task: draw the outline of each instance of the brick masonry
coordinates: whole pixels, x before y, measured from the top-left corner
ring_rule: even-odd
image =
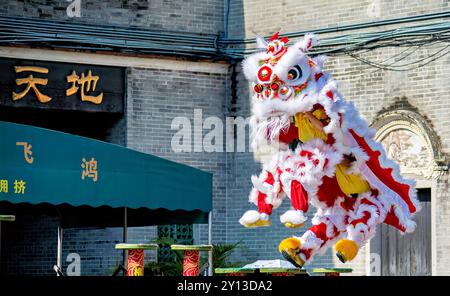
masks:
[[[127,71],[129,84],[127,103],[127,147],[193,166],[206,171],[213,173],[213,213],[214,217],[213,238],[214,242],[224,242],[226,235],[225,229],[226,219],[226,210],[225,206],[226,194],[226,176],[227,168],[225,155],[221,152],[206,153],[196,152],[173,153],[171,146],[171,140],[176,130],[171,130],[172,120],[176,117],[184,117],[188,119],[192,128],[192,136],[194,132],[194,109],[201,109],[203,119],[212,116],[218,116],[223,122],[227,102],[223,99],[226,95],[226,75],[220,74],[197,73],[177,71],[132,68]],[[209,130],[203,130],[202,138]],[[192,151],[198,147],[194,147],[194,141],[192,141]],[[205,234],[198,236],[205,238]],[[201,232],[207,232],[206,228]]]
[[[173,31],[192,32],[210,34],[216,34],[223,30],[223,2],[218,0],[188,0],[184,1],[170,0],[110,0],[106,1],[84,0],[79,0],[81,4],[80,9],[80,17],[69,18],[67,14],[67,8],[73,1],[69,2],[65,0],[20,0],[16,1],[2,1],[0,5],[0,14],[11,16],[29,17],[52,20],[63,21],[83,22],[93,24],[103,24],[125,26],[134,26],[142,28],[166,31]]]

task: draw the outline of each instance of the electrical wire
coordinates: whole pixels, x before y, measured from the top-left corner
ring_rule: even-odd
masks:
[[[406,63],[398,65],[392,63],[387,65],[382,63],[378,63],[367,59],[360,56],[354,53],[348,53],[348,55],[357,60],[372,67],[384,70],[395,71],[408,71],[425,66],[441,57],[445,56],[449,51],[445,51],[450,45],[446,45],[435,52],[423,58],[419,59]],[[417,64],[415,67],[403,68],[407,66],[414,65]]]
[[[0,45],[18,45],[39,46],[98,51],[112,51],[142,54],[149,54],[178,56],[193,59],[206,59],[238,61],[242,59],[247,55],[257,51],[254,44],[254,38],[242,39],[225,38],[221,35],[149,30],[133,27],[126,27],[57,21],[51,21],[20,17],[0,16]],[[376,67],[386,70],[402,69],[412,65],[417,66],[440,57],[444,50],[421,60],[415,60],[402,65],[398,62],[412,56],[418,49],[428,47],[437,43],[450,43],[450,21],[444,20],[450,17],[450,11],[438,13],[383,20],[358,24],[313,30],[312,31],[320,34],[370,28],[383,25],[389,25],[437,19],[444,19],[439,22],[413,26],[407,26],[383,31],[348,34],[324,38],[311,52],[312,55],[324,54],[337,56],[344,55],[350,56],[371,67]],[[362,54],[386,47],[397,47],[406,49],[384,61],[376,62],[363,58]],[[292,32],[282,35],[291,38],[301,37],[305,32]]]

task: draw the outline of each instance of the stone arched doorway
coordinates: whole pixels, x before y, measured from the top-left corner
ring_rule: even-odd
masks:
[[[404,177],[416,180],[416,186],[418,190],[418,198],[422,206],[422,210],[414,218],[417,224],[416,231],[412,234],[401,235],[397,230],[385,225],[381,226],[376,236],[370,243],[370,274],[377,275],[431,275],[432,255],[432,206],[434,195],[435,180],[441,173],[439,161],[441,157],[439,140],[428,122],[420,115],[411,111],[397,110],[381,114],[371,126],[377,130],[376,140],[382,143],[389,157],[397,162]]]

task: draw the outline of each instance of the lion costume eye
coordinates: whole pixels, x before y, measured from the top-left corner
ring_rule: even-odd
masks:
[[[310,72],[310,67],[306,60],[302,61],[298,64],[289,68],[288,67],[287,74],[285,77],[286,78],[285,83],[290,86],[296,86],[305,83],[309,76]]]
[[[293,81],[291,80],[296,80],[302,76],[302,71],[299,65],[296,65],[288,71],[288,80]]]

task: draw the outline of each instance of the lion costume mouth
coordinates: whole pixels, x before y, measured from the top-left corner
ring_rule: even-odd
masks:
[[[277,140],[280,133],[284,132],[288,130],[291,123],[290,117],[286,114],[281,113],[281,115],[277,116],[272,116],[259,119],[254,118],[254,121],[251,122],[252,136],[253,139],[266,139],[270,141]]]
[[[282,115],[292,116],[300,112],[304,113],[312,110],[314,105],[318,102],[317,95],[310,93],[306,92],[290,99],[285,101],[277,99],[267,100],[262,101],[258,99],[254,98],[253,101],[253,114],[259,119],[264,119],[266,118],[284,116]]]

